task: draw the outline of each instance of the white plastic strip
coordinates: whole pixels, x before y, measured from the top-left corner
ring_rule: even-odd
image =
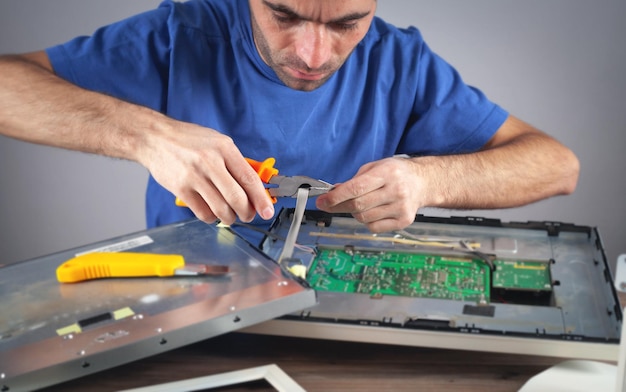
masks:
[[[231,386],[235,386],[252,381],[264,379],[279,392],[307,392],[287,374],[275,364],[246,369],[185,380],[127,390],[119,392],[168,392],[191,391],[206,390]]]
[[[626,292],[626,254],[622,254],[618,256],[616,264],[616,269],[614,281],[615,288],[619,291]]]
[[[293,256],[293,252],[305,210],[309,194],[309,188],[298,188],[296,207],[293,216],[290,228],[281,253],[278,259],[278,264],[282,263],[283,259],[288,259]]]

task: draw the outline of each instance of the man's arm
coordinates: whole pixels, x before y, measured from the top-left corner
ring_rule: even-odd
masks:
[[[475,153],[444,156],[432,156],[409,158],[391,158],[364,165],[353,179],[339,185],[331,192],[318,198],[317,207],[325,211],[351,213],[358,220],[368,225],[370,230],[377,232],[400,229],[413,222],[418,209],[422,207],[434,207],[456,209],[488,209],[517,207],[553,196],[573,193],[576,186],[579,172],[579,162],[573,152],[551,137],[511,115],[483,149]]]
[[[250,221],[257,211],[266,220],[273,216],[273,207],[256,172],[249,166],[231,139],[214,130],[187,123],[176,121],[150,109],[122,101],[105,95],[82,89],[56,76],[44,51],[24,55],[0,57],[0,134],[24,141],[136,161],[146,167],[160,184],[183,200],[200,219],[209,222],[219,219],[226,223],[232,223],[238,215],[242,221]]]

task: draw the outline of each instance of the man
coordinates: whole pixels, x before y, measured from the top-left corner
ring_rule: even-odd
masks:
[[[165,2],[160,8],[98,30],[91,38],[83,37],[45,51],[3,58],[0,64],[0,133],[23,140],[132,160],[144,165],[151,173],[146,196],[148,226],[170,223],[195,216],[205,221],[251,222],[257,214],[264,220],[272,219],[275,210],[259,179],[243,157],[261,160],[273,155],[282,175],[306,175],[338,184],[335,189],[314,201],[324,211],[350,213],[374,232],[399,229],[411,223],[420,207],[469,208],[501,208],[518,206],[575,190],[579,163],[571,151],[552,138],[505,112],[475,89],[464,84],[454,69],[431,51],[416,29],[398,29],[375,17],[376,0],[206,0],[183,3]],[[191,210],[174,207],[174,194],[184,200]]]

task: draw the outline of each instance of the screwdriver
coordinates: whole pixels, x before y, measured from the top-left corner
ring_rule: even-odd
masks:
[[[185,264],[184,256],[176,254],[160,254],[125,252],[92,252],[75,257],[66,261],[56,269],[57,281],[64,283],[72,283],[103,278],[148,277],[190,276],[220,276],[229,273],[229,267],[224,265]]]

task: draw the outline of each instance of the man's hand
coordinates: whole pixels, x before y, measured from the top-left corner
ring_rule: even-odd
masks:
[[[198,218],[206,222],[212,222],[218,219],[224,223],[232,224],[238,216],[244,222],[250,222],[257,212],[263,219],[271,219],[274,214],[274,208],[258,175],[246,161],[238,149],[230,138],[214,130],[187,123],[172,120],[170,124],[159,131],[145,134],[146,147],[138,159],[150,172],[157,182],[176,195],[191,209]]]
[[[322,210],[333,213],[351,213],[356,220],[366,225],[371,232],[381,232],[395,230],[406,227],[414,221],[418,208],[428,202],[423,198],[426,194],[423,179],[418,176],[412,160],[405,158],[389,158],[364,165],[353,178],[344,183],[336,185],[334,189],[328,193],[317,197],[317,207]]]
[[[488,209],[518,207],[553,196],[571,194],[575,189],[579,173],[579,162],[573,152],[551,137],[511,115],[480,152],[442,156],[426,156],[410,158],[390,158],[364,165],[354,177],[317,199],[317,208],[334,213],[350,213],[373,232],[391,231],[403,228],[412,223],[419,208],[428,207],[459,209]]]

